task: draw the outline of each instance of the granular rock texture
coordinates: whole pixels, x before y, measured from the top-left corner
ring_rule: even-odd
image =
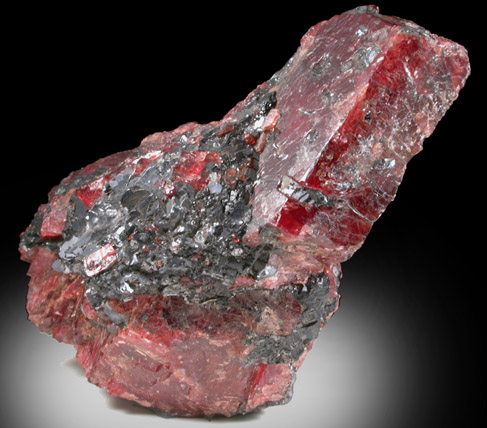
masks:
[[[150,135],[136,149],[111,155],[69,175],[50,191],[48,204],[41,205],[28,229],[21,236],[20,253],[30,264],[27,309],[31,322],[60,341],[73,344],[89,381],[107,389],[109,393],[170,414],[184,416],[234,415],[289,400],[296,372],[321,329],[338,307],[340,263],[348,259],[362,244],[374,222],[393,199],[410,158],[421,150],[424,138],[429,136],[464,84],[470,69],[465,49],[410,22],[380,15],[376,6],[358,8],[313,26],[303,37],[298,51],[278,73],[247,96],[220,121],[207,124],[188,123],[174,130]]]

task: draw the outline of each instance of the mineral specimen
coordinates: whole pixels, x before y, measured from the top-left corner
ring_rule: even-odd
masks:
[[[207,124],[188,123],[172,131],[149,135],[136,149],[111,155],[71,174],[50,192],[48,204],[41,205],[29,228],[21,236],[21,258],[30,263],[27,308],[29,320],[61,342],[73,343],[89,381],[107,389],[109,393],[170,414],[185,416],[233,415],[289,400],[295,375],[320,330],[338,307],[340,266],[361,246],[372,225],[394,197],[409,159],[421,150],[423,142],[457,96],[470,71],[466,49],[403,19],[381,16],[375,6],[360,7],[313,26],[303,37],[298,51],[283,68],[230,111],[221,121]]]

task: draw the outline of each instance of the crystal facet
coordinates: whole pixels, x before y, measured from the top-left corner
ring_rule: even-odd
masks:
[[[61,342],[72,343],[88,379],[111,394],[169,414],[184,416],[234,415],[290,400],[295,375],[320,330],[338,308],[341,263],[351,257],[363,243],[372,226],[396,194],[408,161],[418,152],[465,83],[470,71],[466,49],[408,21],[380,15],[376,6],[358,7],[312,27],[303,37],[298,51],[281,70],[254,90],[220,121],[207,124],[187,123],[172,131],[151,134],[135,149],[111,155],[72,173],[50,192],[48,204],[41,205],[28,229],[21,235],[21,258],[30,263],[27,305],[29,320]]]

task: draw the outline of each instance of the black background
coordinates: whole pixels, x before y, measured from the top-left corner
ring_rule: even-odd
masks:
[[[10,299],[25,299],[27,265],[18,260],[18,236],[28,225],[39,204],[47,202],[47,192],[70,172],[113,152],[133,148],[149,133],[172,129],[187,121],[207,122],[221,119],[228,110],[280,68],[296,51],[300,38],[311,25],[363,3],[322,1],[317,6],[307,2],[269,3],[231,2],[218,7],[207,4],[194,7],[185,2],[161,4],[158,8],[128,5],[103,10],[98,7],[47,8],[43,6],[7,13],[4,19],[13,24],[4,40],[4,108],[4,139],[2,143],[2,263],[7,280],[3,284],[2,306],[8,307]],[[485,400],[485,378],[480,356],[486,333],[481,322],[483,278],[477,260],[484,254],[485,224],[483,165],[485,138],[482,128],[483,69],[482,26],[476,18],[481,11],[466,2],[457,3],[409,2],[377,2],[383,14],[400,16],[465,46],[470,53],[472,76],[419,155],[411,161],[396,198],[375,226],[359,253],[343,265],[342,306],[350,298],[374,299],[387,306],[416,357],[418,399],[411,406],[411,426],[442,426],[449,421],[485,417],[485,410],[477,406]],[[347,275],[363,276],[367,288],[347,288]],[[373,284],[378,271],[398,280]],[[5,309],[1,312],[4,328],[8,328]]]

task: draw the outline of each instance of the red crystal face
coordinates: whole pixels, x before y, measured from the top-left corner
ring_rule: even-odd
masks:
[[[380,15],[376,7],[360,7],[313,26],[303,37],[300,48],[286,66],[235,106],[221,121],[205,124],[187,123],[170,132],[156,133],[145,138],[138,148],[109,156],[70,174],[50,191],[48,203],[40,206],[29,228],[21,235],[21,258],[30,263],[27,305],[29,320],[59,341],[73,344],[89,381],[105,389],[111,394],[172,415],[187,416],[233,415],[247,413],[266,406],[285,403],[290,399],[295,375],[322,328],[338,308],[341,266],[363,243],[372,226],[395,196],[409,160],[422,149],[423,138],[429,136],[464,84],[470,70],[465,49],[410,22]]]
[[[96,275],[101,272],[107,269],[111,266],[117,262],[117,258],[116,251],[111,244],[106,244],[106,245],[95,251],[85,258],[83,261],[86,275],[90,277]]]
[[[284,232],[296,236],[298,240],[304,224],[313,222],[313,217],[326,218],[326,222],[320,221],[319,239],[325,237],[331,241],[331,246],[351,246],[360,245],[370,231],[371,227],[394,197],[409,159],[420,150],[423,136],[430,133],[430,122],[435,120],[432,112],[416,111],[421,102],[418,94],[431,93],[434,88],[426,76],[441,75],[440,86],[452,82],[443,80],[449,66],[432,61],[438,50],[424,39],[405,33],[397,32],[385,53],[376,53],[375,62],[367,66],[372,69],[366,86],[353,96],[357,97],[352,108],[347,111],[346,118],[323,147],[306,178],[297,183],[305,189],[319,190],[330,200],[335,200],[335,206],[315,207],[290,199],[284,204],[276,218],[276,226]],[[337,98],[329,84],[320,89],[325,105]],[[315,127],[308,135],[308,140],[319,140],[319,133]],[[401,119],[401,126],[396,128],[393,123]],[[384,142],[387,138],[391,139],[391,145]],[[367,52],[374,52],[369,48],[361,48]],[[315,62],[315,71],[319,63]]]
[[[281,230],[293,235],[299,235],[300,232],[304,225],[314,218],[317,209],[316,207],[297,203],[296,201],[290,199],[286,203],[280,213],[277,222],[277,227]]]
[[[68,210],[68,206],[72,191],[71,191],[61,196],[53,196],[44,214],[40,234],[41,239],[45,241],[61,239],[65,224]]]
[[[202,151],[191,151],[182,153],[178,163],[174,168],[172,180],[174,182],[186,182],[188,183],[197,190],[201,190],[202,188],[207,186],[209,180],[208,180],[206,167],[208,163],[212,162],[216,163],[220,163],[221,161],[219,153],[206,152]]]
[[[89,183],[88,183],[76,191],[76,195],[83,203],[88,210],[92,208],[95,203],[99,198],[102,195],[104,187],[107,181],[105,177],[101,177]]]

